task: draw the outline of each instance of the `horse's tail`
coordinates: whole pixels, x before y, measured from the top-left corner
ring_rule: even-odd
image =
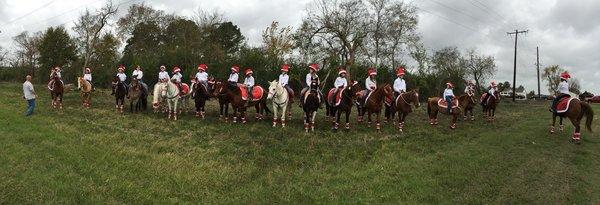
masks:
[[[593,114],[594,116],[593,110],[589,104],[585,102],[581,102],[582,111],[583,113],[586,117],[586,127],[588,131],[592,132],[591,123],[592,125],[593,118]]]

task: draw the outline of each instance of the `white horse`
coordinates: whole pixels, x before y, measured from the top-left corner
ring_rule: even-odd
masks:
[[[172,115],[175,121],[176,119],[177,121],[177,112],[178,102],[180,98],[179,94],[179,90],[176,85],[171,82],[166,82],[168,83],[160,83],[156,84],[154,90],[153,103],[153,107],[158,108],[156,107],[160,104],[158,103],[163,100],[163,99],[167,101],[168,107],[168,119],[170,119]]]
[[[271,83],[270,81],[269,91],[267,99],[271,100],[273,104],[273,113],[274,117],[273,122],[273,127],[276,127],[278,118],[277,114],[280,109],[282,113],[280,118],[282,127],[285,127],[286,115],[286,110],[291,110],[290,108],[291,104],[289,102],[289,98],[287,90],[276,81],[272,81]]]

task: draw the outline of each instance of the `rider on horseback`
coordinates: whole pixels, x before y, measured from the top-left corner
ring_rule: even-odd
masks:
[[[497,90],[497,85],[494,81],[490,82],[490,89],[486,94],[486,95],[483,100],[482,99],[481,105],[484,106],[486,105],[489,98],[493,96],[495,98],[499,97],[494,95]]]
[[[467,86],[465,88],[464,93],[470,96],[473,96],[475,93],[476,88],[475,85],[472,80],[470,80],[467,82]]]
[[[556,106],[561,99],[566,97],[570,97],[569,90],[569,86],[568,79],[572,78],[571,77],[570,74],[566,71],[560,74],[561,81],[558,85],[558,86],[557,90],[559,94],[553,100],[551,108],[551,111],[555,113],[556,115]]]
[[[308,66],[310,70],[305,79],[306,87],[305,87],[301,90],[300,97],[300,107],[302,107],[304,102],[304,100],[306,97],[306,92],[310,89],[313,82],[316,82],[317,85],[320,85],[320,80],[317,74],[317,72],[319,69],[319,65],[317,64],[311,64]],[[322,99],[322,95],[321,91],[317,88],[318,95],[319,99]]]
[[[127,94],[129,89],[127,84],[125,82],[127,78],[126,74],[124,73],[125,69],[125,67],[124,65],[120,65],[118,68],[118,72],[116,75],[117,78],[118,76],[118,79],[122,84],[125,88],[126,96]],[[113,87],[111,95],[113,95],[115,94],[115,90],[116,88],[117,82],[114,82],[112,83]]]
[[[394,92],[395,94],[394,99],[399,95],[405,92],[406,92],[406,83],[404,79],[403,78],[405,74],[405,70],[403,67],[399,67],[396,71],[397,78],[394,82],[393,86]]]
[[[252,76],[253,74],[253,72],[251,68],[246,68],[245,70],[245,74],[246,76],[244,81],[244,85],[248,88],[246,89],[248,98],[248,103],[252,101],[253,96],[252,95],[252,91],[253,87],[255,84],[254,77]]]
[[[180,95],[183,95],[182,90],[181,84],[182,82],[182,78],[181,69],[177,66],[175,66],[173,70],[173,75],[171,79],[171,80],[177,87],[180,92]]]
[[[208,67],[206,64],[200,64],[198,67],[198,71],[196,75],[195,76],[196,81],[199,83],[200,83],[206,87],[204,88],[208,88],[208,74],[206,71]]]
[[[365,93],[359,104],[364,107],[365,101],[371,92],[375,91],[377,87],[376,78],[377,73],[375,69],[376,68],[370,68],[367,70],[368,76],[365,81],[365,88],[366,88],[364,93]]]
[[[444,91],[443,96],[445,100],[447,103],[447,111],[450,115],[452,112],[452,108],[453,106],[452,101],[455,97],[454,93],[453,95],[453,90],[454,86],[451,82],[447,82],[449,83],[446,83],[447,87]]]
[[[338,96],[340,91],[341,91],[346,87],[348,86],[348,82],[346,78],[347,73],[346,69],[342,68],[339,68],[338,75],[339,75],[336,79],[334,83],[334,94],[335,92],[334,99],[333,98],[334,102],[337,95]],[[331,103],[334,104],[336,103]]]
[[[92,88],[92,91],[95,91],[95,87],[92,82],[92,76],[91,69],[88,67],[86,67],[84,71],[83,79],[89,82]]]
[[[162,83],[163,83],[167,82],[170,78],[170,77],[167,71],[166,72],[166,68],[163,64],[161,67],[160,65],[160,71],[158,77],[159,75],[159,82]]]
[[[239,74],[240,68],[237,66],[235,65],[231,67],[231,74],[229,75],[228,82],[231,88],[231,90],[235,90],[236,87],[237,89],[237,84],[239,80]]]
[[[285,88],[290,96],[289,101],[289,103],[293,103],[293,95],[292,97],[293,91],[289,85],[289,75],[287,74],[289,71],[289,67],[291,67],[287,64],[283,64],[285,65],[282,65],[281,69],[280,69],[282,72],[279,76],[278,82],[281,86]]]
[[[143,77],[143,73],[142,68],[138,65],[134,71],[132,72],[132,76],[133,78],[138,80],[138,84],[139,82],[141,86],[142,84],[142,87],[145,93],[148,93],[148,88],[147,84],[144,83],[142,79]]]

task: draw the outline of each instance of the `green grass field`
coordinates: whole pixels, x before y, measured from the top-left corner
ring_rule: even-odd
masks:
[[[0,178],[0,204],[129,203],[196,203],[219,204],[310,203],[367,203],[452,204],[600,204],[600,135],[584,131],[582,145],[569,143],[573,128],[567,120],[565,132],[549,135],[548,130],[551,117],[544,103],[502,103],[497,114],[497,121],[492,124],[484,122],[479,112],[476,122],[458,122],[458,130],[449,130],[449,116],[441,116],[440,126],[432,127],[427,124],[426,107],[421,107],[410,115],[404,133],[397,133],[390,124],[385,125],[382,134],[355,123],[354,112],[351,132],[332,133],[329,124],[325,122],[321,112],[317,120],[317,133],[305,134],[302,128],[300,110],[294,105],[295,118],[287,128],[271,128],[270,120],[245,125],[224,123],[217,120],[215,101],[210,101],[207,120],[199,120],[188,114],[176,122],[166,120],[166,116],[151,113],[118,115],[113,108],[113,99],[106,90],[95,93],[93,109],[83,109],[77,93],[68,93],[65,98],[65,110],[57,111],[51,109],[49,95],[42,85],[37,85],[39,98],[35,116],[28,118],[23,116],[26,105],[21,98],[21,84],[0,84]],[[594,105],[596,116],[593,129],[600,132],[600,106]]]

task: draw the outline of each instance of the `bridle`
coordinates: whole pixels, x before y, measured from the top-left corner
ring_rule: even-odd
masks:
[[[288,92],[284,89],[286,88],[281,87],[283,88],[281,90],[280,88],[278,92],[276,88],[275,91],[276,92],[271,91],[270,89],[269,94],[269,95],[273,96],[274,99],[276,95],[277,96],[280,96],[284,94],[284,92]],[[277,102],[273,100],[273,104],[274,103],[280,107],[283,105],[287,104],[289,100],[289,97],[288,95],[288,100],[287,98],[284,102],[280,103]],[[277,85],[277,87],[280,87],[280,85]]]

